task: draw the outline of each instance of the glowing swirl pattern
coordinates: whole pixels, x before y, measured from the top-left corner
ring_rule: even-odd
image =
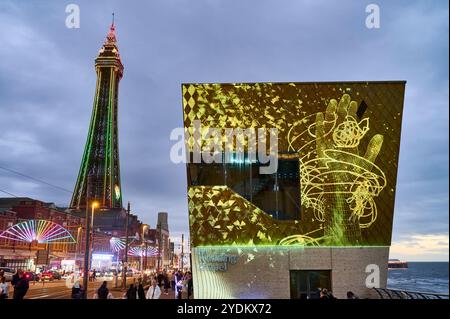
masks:
[[[333,138],[334,142],[337,147],[350,148],[358,146],[361,139],[362,139],[369,129],[369,119],[364,119],[359,123],[351,116],[347,116],[344,122],[338,125],[333,132]]]
[[[303,246],[320,246],[318,238],[314,238],[310,236],[306,235],[294,235],[283,238],[279,243],[279,245],[284,246],[290,246],[294,245]]]
[[[1,233],[0,237],[18,241],[31,242],[36,241],[39,243],[54,243],[58,242],[75,243],[76,241],[69,231],[59,224],[45,220],[28,220],[16,224],[8,228]]]
[[[368,228],[376,219],[377,212],[374,200],[386,185],[386,179],[384,174],[378,166],[357,155],[347,152],[339,150],[325,150],[326,157],[310,160],[302,164],[302,202],[305,206],[314,208],[315,217],[320,223],[324,221],[324,213],[325,207],[324,203],[326,194],[336,194],[331,186],[340,185],[342,189],[339,193],[347,196],[346,201],[350,206],[352,210],[352,218],[359,219],[361,228]],[[350,176],[352,177],[348,180],[344,181],[330,181],[330,176],[342,180]],[[326,164],[320,168],[321,163]],[[364,163],[368,165],[361,165]]]

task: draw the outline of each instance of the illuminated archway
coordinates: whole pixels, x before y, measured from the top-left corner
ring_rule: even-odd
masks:
[[[54,222],[45,220],[29,220],[20,222],[8,228],[1,233],[0,237],[12,240],[28,242],[36,241],[39,243],[55,243],[59,242],[70,243],[75,243],[76,241],[70,232],[62,226]]]
[[[146,249],[140,246],[133,246],[132,248],[131,246],[128,252],[128,255],[135,256],[139,256],[137,257],[144,256],[149,256],[147,257],[157,256],[158,254],[158,249],[154,247],[147,247],[147,251],[144,250]]]
[[[126,248],[126,237],[111,237],[110,240],[110,246],[112,251],[114,252],[118,252]],[[131,237],[128,239],[128,243],[129,245],[135,241],[135,237]]]

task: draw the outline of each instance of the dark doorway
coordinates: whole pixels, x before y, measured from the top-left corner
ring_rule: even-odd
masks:
[[[325,288],[331,292],[331,270],[290,270],[290,291],[291,299],[319,299],[320,295],[320,290]]]

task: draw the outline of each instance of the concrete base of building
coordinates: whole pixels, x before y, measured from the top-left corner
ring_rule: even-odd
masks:
[[[299,271],[318,273],[316,271],[327,274],[328,285],[334,296],[340,299],[347,298],[347,292],[351,291],[360,298],[377,298],[377,294],[371,288],[375,286],[385,288],[387,281],[387,269],[389,253],[389,247],[385,246],[379,247],[297,247],[269,246],[267,247],[199,247],[192,249],[192,264],[194,289],[197,299],[210,298],[233,299],[268,298],[279,299],[300,298],[296,286],[303,285],[303,291],[307,288],[305,283],[296,283],[295,278]]]

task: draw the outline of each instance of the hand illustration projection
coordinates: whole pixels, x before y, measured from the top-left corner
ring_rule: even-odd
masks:
[[[369,130],[369,119],[365,118],[358,122],[357,111],[358,105],[348,94],[344,94],[338,103],[335,99],[330,100],[325,113],[320,112],[315,114],[315,121],[305,119],[297,125],[304,127],[306,122],[307,129],[301,132],[294,126],[290,133],[296,128],[298,133],[289,136],[291,147],[300,153],[301,193],[302,206],[314,209],[314,219],[319,222],[324,234],[321,238],[314,239],[328,245],[356,245],[361,244],[361,229],[370,227],[377,217],[377,210],[374,199],[386,185],[385,175],[374,163],[379,153],[383,143],[383,136],[379,134],[374,135],[369,142],[367,148],[361,157],[359,147],[361,141]],[[310,142],[302,143],[296,142],[299,148],[294,147],[296,139],[300,140],[301,135],[309,136]],[[290,243],[301,243],[307,234],[288,239]],[[315,141],[315,149],[312,148]]]

